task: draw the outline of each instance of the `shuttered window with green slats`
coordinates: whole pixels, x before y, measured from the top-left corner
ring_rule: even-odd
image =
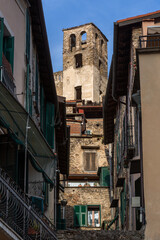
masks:
[[[10,64],[11,66],[12,72],[13,74],[14,60],[14,37],[4,37],[3,42],[3,51],[6,58]]]
[[[54,104],[53,104],[49,102],[47,102],[46,107],[46,138],[52,149],[54,148]]]
[[[100,184],[101,186],[110,187],[110,174],[109,167],[101,167],[100,180]]]
[[[27,8],[26,13],[26,58],[28,64],[30,60],[30,20],[29,11]]]
[[[75,206],[74,207],[74,223],[75,227],[87,226],[87,206],[85,205],[77,205]]]

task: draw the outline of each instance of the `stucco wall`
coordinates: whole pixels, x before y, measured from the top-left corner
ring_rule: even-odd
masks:
[[[6,0],[0,0],[0,7],[1,5],[0,13],[0,17],[4,17],[4,23],[8,29],[12,37],[13,35],[15,39],[14,44],[14,74],[13,74],[17,88],[17,93],[21,93],[24,92],[25,71],[26,69],[25,59],[26,39],[25,40],[26,34],[26,5],[24,1],[7,0],[7,4],[6,5]],[[21,103],[22,105],[24,102],[24,96],[19,94],[18,99]]]
[[[160,168],[160,163],[159,159],[160,153],[159,141],[160,137],[160,113],[159,109],[160,95],[160,84],[159,80],[160,72],[160,52],[147,52],[148,51],[139,54],[140,79],[141,93],[142,124],[142,131],[143,151],[144,185],[144,190],[146,221],[147,222],[146,226],[145,239],[148,240],[159,240],[160,234],[159,221],[160,223],[160,210],[159,206],[160,198],[159,190],[160,176],[159,172]]]

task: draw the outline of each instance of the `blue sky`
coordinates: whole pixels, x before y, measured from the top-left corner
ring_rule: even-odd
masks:
[[[117,20],[142,14],[158,10],[160,10],[160,0],[133,0],[135,1],[127,0],[42,0],[49,42],[52,61],[53,67],[54,72],[63,70],[62,47],[63,49],[63,34],[62,29],[71,27],[76,26],[87,23],[92,22],[98,27],[109,40],[108,45],[108,51],[109,65],[110,63],[113,50],[113,23]]]

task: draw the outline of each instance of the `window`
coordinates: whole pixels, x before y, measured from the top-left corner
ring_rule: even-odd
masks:
[[[76,48],[76,38],[75,34],[71,34],[70,37],[70,46],[71,52],[75,46]]]
[[[87,34],[84,30],[81,34],[81,44],[85,44],[87,39]]]
[[[100,227],[100,210],[99,206],[88,206],[88,226],[93,227]]]
[[[86,227],[100,227],[101,220],[100,219],[100,206],[98,205],[89,206],[85,205],[77,205],[75,206],[74,207],[74,225],[77,227],[85,226]]]
[[[82,54],[76,54],[75,57],[75,62],[76,68],[78,68],[82,67]]]
[[[84,152],[84,170],[87,171],[97,171],[96,156],[96,152]]]
[[[104,42],[105,41],[101,40],[101,54],[103,52],[103,48]]]
[[[76,96],[76,100],[81,100],[82,96],[80,95],[82,95],[81,90],[81,86],[77,86],[79,87],[75,87],[75,90],[76,94],[75,92]]]

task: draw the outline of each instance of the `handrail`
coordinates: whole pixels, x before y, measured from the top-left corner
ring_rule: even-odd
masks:
[[[150,35],[147,35],[139,36],[139,44],[140,48],[155,48],[160,47],[160,34],[154,34]]]
[[[1,169],[0,170],[0,217],[18,234],[24,239],[30,240],[35,238],[41,240],[49,240],[54,239],[52,240],[57,240],[55,233],[55,229],[54,227],[46,217],[45,218],[35,211],[31,205],[31,201],[30,200],[6,173]]]

